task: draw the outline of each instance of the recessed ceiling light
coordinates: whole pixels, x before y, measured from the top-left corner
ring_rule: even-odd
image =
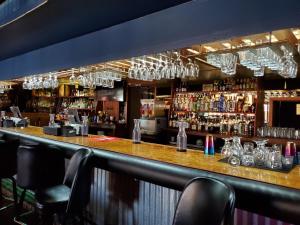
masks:
[[[117,62],[114,63],[125,66],[131,66],[129,64],[117,61]]]
[[[160,59],[150,56],[147,56],[147,58],[155,61],[160,61]]]
[[[106,63],[107,65],[115,67],[121,67],[122,69],[122,66],[118,65],[117,65],[114,63]]]
[[[194,54],[199,54],[199,52],[193,49],[188,48],[187,51],[188,51]]]
[[[270,40],[270,36],[271,38],[271,42],[278,42],[278,40],[275,35],[271,34],[273,35],[269,36],[271,35],[267,35],[265,36],[268,41]]]
[[[151,64],[154,63],[149,61],[142,59],[137,58],[134,60],[142,62],[145,63],[143,62]]]
[[[216,51],[216,49],[210,46],[202,46],[208,51],[213,51],[211,52]]]
[[[243,42],[248,45],[256,45],[251,41],[253,40],[247,39],[242,39],[242,43]]]
[[[293,29],[292,31],[294,35],[297,39],[300,39],[300,29]]]
[[[222,43],[223,46],[227,48],[231,48],[231,44],[229,43]]]

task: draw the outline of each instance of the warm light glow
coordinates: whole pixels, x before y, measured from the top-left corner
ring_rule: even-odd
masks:
[[[294,35],[297,39],[300,39],[300,29],[293,29],[292,31]]]
[[[210,46],[203,46],[207,51],[211,51],[212,52],[216,51],[216,49]]]
[[[134,60],[139,61],[144,63],[145,62],[149,64],[150,64],[154,63],[149,61],[142,59],[137,58]]]
[[[246,44],[251,46],[252,45],[256,45],[251,41],[253,40],[247,39],[242,39],[242,43],[243,42]]]
[[[231,44],[229,43],[222,43],[223,46],[227,48],[231,48]]]
[[[188,51],[194,54],[199,54],[199,52],[193,49],[188,48],[187,51]]]
[[[271,37],[271,42],[278,42],[278,40],[275,35],[272,34]],[[270,40],[270,35],[267,35],[265,36],[268,41]]]
[[[120,65],[118,65],[114,63],[105,63],[110,66],[115,67],[124,68]]]
[[[160,59],[150,56],[147,56],[147,58],[155,61],[160,61]]]
[[[125,63],[117,61],[118,62],[114,62],[114,63],[125,66],[129,67],[131,65],[126,63]]]

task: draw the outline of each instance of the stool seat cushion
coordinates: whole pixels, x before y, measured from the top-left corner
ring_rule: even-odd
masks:
[[[66,209],[67,204],[69,200],[70,196],[71,189],[68,186],[64,185],[57,185],[45,189],[39,190],[37,194],[36,192],[37,208],[42,209],[48,211],[58,211]]]

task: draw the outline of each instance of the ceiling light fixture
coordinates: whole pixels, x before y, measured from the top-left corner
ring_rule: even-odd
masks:
[[[193,49],[189,48],[186,50],[189,51],[191,53],[195,54],[199,54],[201,53]]]
[[[216,49],[210,46],[203,46],[206,50],[212,52],[216,51]]]
[[[300,39],[300,29],[293,29],[292,32],[297,39]]]
[[[118,62],[114,62],[114,63],[125,66],[130,67],[130,64],[125,63],[117,61]]]
[[[222,45],[228,49],[232,48],[231,47],[231,44],[227,42],[228,43],[222,43]]]
[[[254,41],[253,43],[252,40],[248,39],[242,39],[242,43],[243,42],[247,45],[251,46],[255,45]]]
[[[278,42],[278,40],[276,36],[272,34],[268,35],[265,36],[268,41],[272,40],[270,41],[272,42]]]

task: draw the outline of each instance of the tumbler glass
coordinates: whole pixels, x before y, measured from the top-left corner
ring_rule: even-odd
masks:
[[[242,157],[242,165],[247,166],[253,166],[254,164],[254,154],[253,156],[254,144],[251,142],[245,142],[244,145],[244,151]]]
[[[231,150],[232,154],[228,159],[228,163],[233,166],[239,166],[241,163],[241,158],[243,151],[243,146],[242,148],[240,137],[233,137],[233,142],[231,148],[233,149]]]

